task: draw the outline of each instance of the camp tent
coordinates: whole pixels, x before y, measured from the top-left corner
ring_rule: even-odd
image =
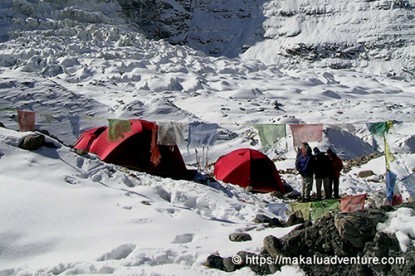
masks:
[[[224,182],[238,185],[242,187],[251,187],[252,191],[261,192],[266,192],[279,191],[284,193],[284,188],[278,172],[274,163],[265,155],[257,150],[246,148],[242,148],[233,151],[219,158],[216,163],[214,168],[214,172],[216,179],[224,181]]]
[[[157,125],[152,122],[136,119],[130,120],[131,130],[123,134],[124,137],[113,141],[108,140],[108,127],[105,126],[92,129],[82,134],[74,146],[75,149],[88,151],[95,154],[103,161],[150,173],[151,174],[179,179],[186,179],[190,177],[180,152],[177,146],[156,145],[154,139],[153,131],[157,129]],[[158,162],[154,161],[154,152],[158,157]]]

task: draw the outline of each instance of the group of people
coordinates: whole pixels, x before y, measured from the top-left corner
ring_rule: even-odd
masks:
[[[316,147],[312,150],[308,143],[304,142],[300,148],[298,148],[296,163],[296,168],[302,177],[302,202],[307,202],[311,200],[311,191],[313,187],[314,180],[315,180],[316,188],[317,200],[322,200],[322,185],[324,189],[324,199],[339,198],[339,183],[340,173],[343,168],[343,162],[331,149],[327,149],[326,153],[322,152]]]

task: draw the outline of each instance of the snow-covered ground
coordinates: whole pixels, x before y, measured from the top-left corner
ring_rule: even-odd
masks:
[[[230,256],[240,250],[259,252],[264,237],[271,234],[278,237],[285,235],[291,228],[267,228],[252,222],[256,215],[278,216],[275,207],[283,201],[268,194],[253,194],[233,185],[213,183],[209,186],[189,181],[167,179],[130,171],[101,161],[94,155],[80,156],[63,144],[57,149],[44,148],[31,152],[17,148],[18,140],[27,134],[14,131],[18,129],[16,109],[34,110],[37,115],[37,127],[45,129],[68,145],[73,145],[78,138],[69,121],[70,116],[80,116],[80,131],[107,124],[107,118],[139,118],[161,122],[171,121],[186,123],[200,121],[220,124],[219,140],[209,151],[208,159],[213,162],[220,156],[240,147],[262,148],[253,124],[268,123],[323,123],[327,129],[334,124],[337,130],[326,135],[320,144],[310,143],[323,149],[334,147],[346,158],[356,158],[367,154],[373,140],[364,123],[391,120],[398,120],[387,139],[395,155],[394,167],[400,179],[410,174],[415,166],[415,83],[345,70],[319,69],[282,64],[265,64],[257,60],[219,57],[214,58],[184,46],[172,46],[162,41],[151,41],[124,26],[116,27],[121,19],[105,20],[97,15],[98,24],[77,24],[63,18],[65,14],[55,15],[54,21],[37,21],[38,27],[33,20],[19,21],[21,25],[33,24],[35,31],[15,30],[14,36],[0,44],[0,120],[8,129],[0,129],[0,275],[95,274],[144,275],[222,275],[221,271],[209,269],[202,265],[209,254],[217,252],[222,256]],[[377,195],[376,200],[384,199],[385,183],[369,181],[356,176],[360,170],[374,170],[377,179],[386,172],[383,156],[342,175],[340,193],[345,194],[361,194]],[[401,249],[413,242],[414,232],[413,213],[404,210],[390,215],[391,221],[379,227],[379,231],[400,231]],[[275,163],[279,169],[293,168],[295,154],[290,133],[267,153],[269,157],[281,160]],[[242,243],[229,242],[228,234],[243,230],[249,232],[254,240]],[[196,161],[195,150],[180,146],[181,151],[188,167],[194,169]],[[283,174],[282,179],[300,191],[299,175]],[[285,267],[280,274],[303,275],[299,267]],[[232,274],[237,275],[254,274],[247,267]],[[263,56],[270,55],[274,48],[262,47]],[[55,119],[49,124],[44,115],[52,115]],[[406,200],[409,194],[398,183]],[[7,4],[0,4],[0,9],[8,10]],[[109,8],[106,15],[118,12]]]

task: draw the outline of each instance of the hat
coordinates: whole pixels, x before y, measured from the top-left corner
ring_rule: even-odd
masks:
[[[320,153],[320,150],[316,147],[314,147],[313,150],[314,153],[316,154]]]

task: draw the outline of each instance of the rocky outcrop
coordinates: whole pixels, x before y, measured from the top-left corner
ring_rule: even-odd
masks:
[[[123,0],[117,0],[121,7],[124,14],[130,19],[132,23],[138,25],[148,38],[161,39],[165,39],[173,44],[184,44],[187,40],[188,22],[191,16],[189,12],[191,1],[184,0],[178,1],[171,1],[153,0],[147,1],[135,0],[131,1]]]
[[[236,253],[232,258],[228,257],[223,258],[214,254],[210,255],[205,263],[208,267],[231,271],[247,266],[251,268],[254,272],[261,275],[275,273],[282,265],[291,264],[299,265],[308,275],[411,275],[414,270],[415,251],[413,246],[404,253],[400,249],[399,243],[395,235],[377,232],[376,227],[379,222],[384,222],[387,218],[386,211],[382,209],[367,209],[367,210],[348,213],[329,214],[313,223],[305,223],[295,228],[288,234],[280,239],[270,235],[264,238],[262,252],[256,253],[241,251]],[[338,262],[334,263],[333,259],[341,258],[346,257],[352,260],[377,257],[379,261],[383,258],[404,258],[405,262],[398,261],[393,264],[380,264],[379,262],[363,261],[350,265]],[[413,204],[405,207],[413,208]]]

